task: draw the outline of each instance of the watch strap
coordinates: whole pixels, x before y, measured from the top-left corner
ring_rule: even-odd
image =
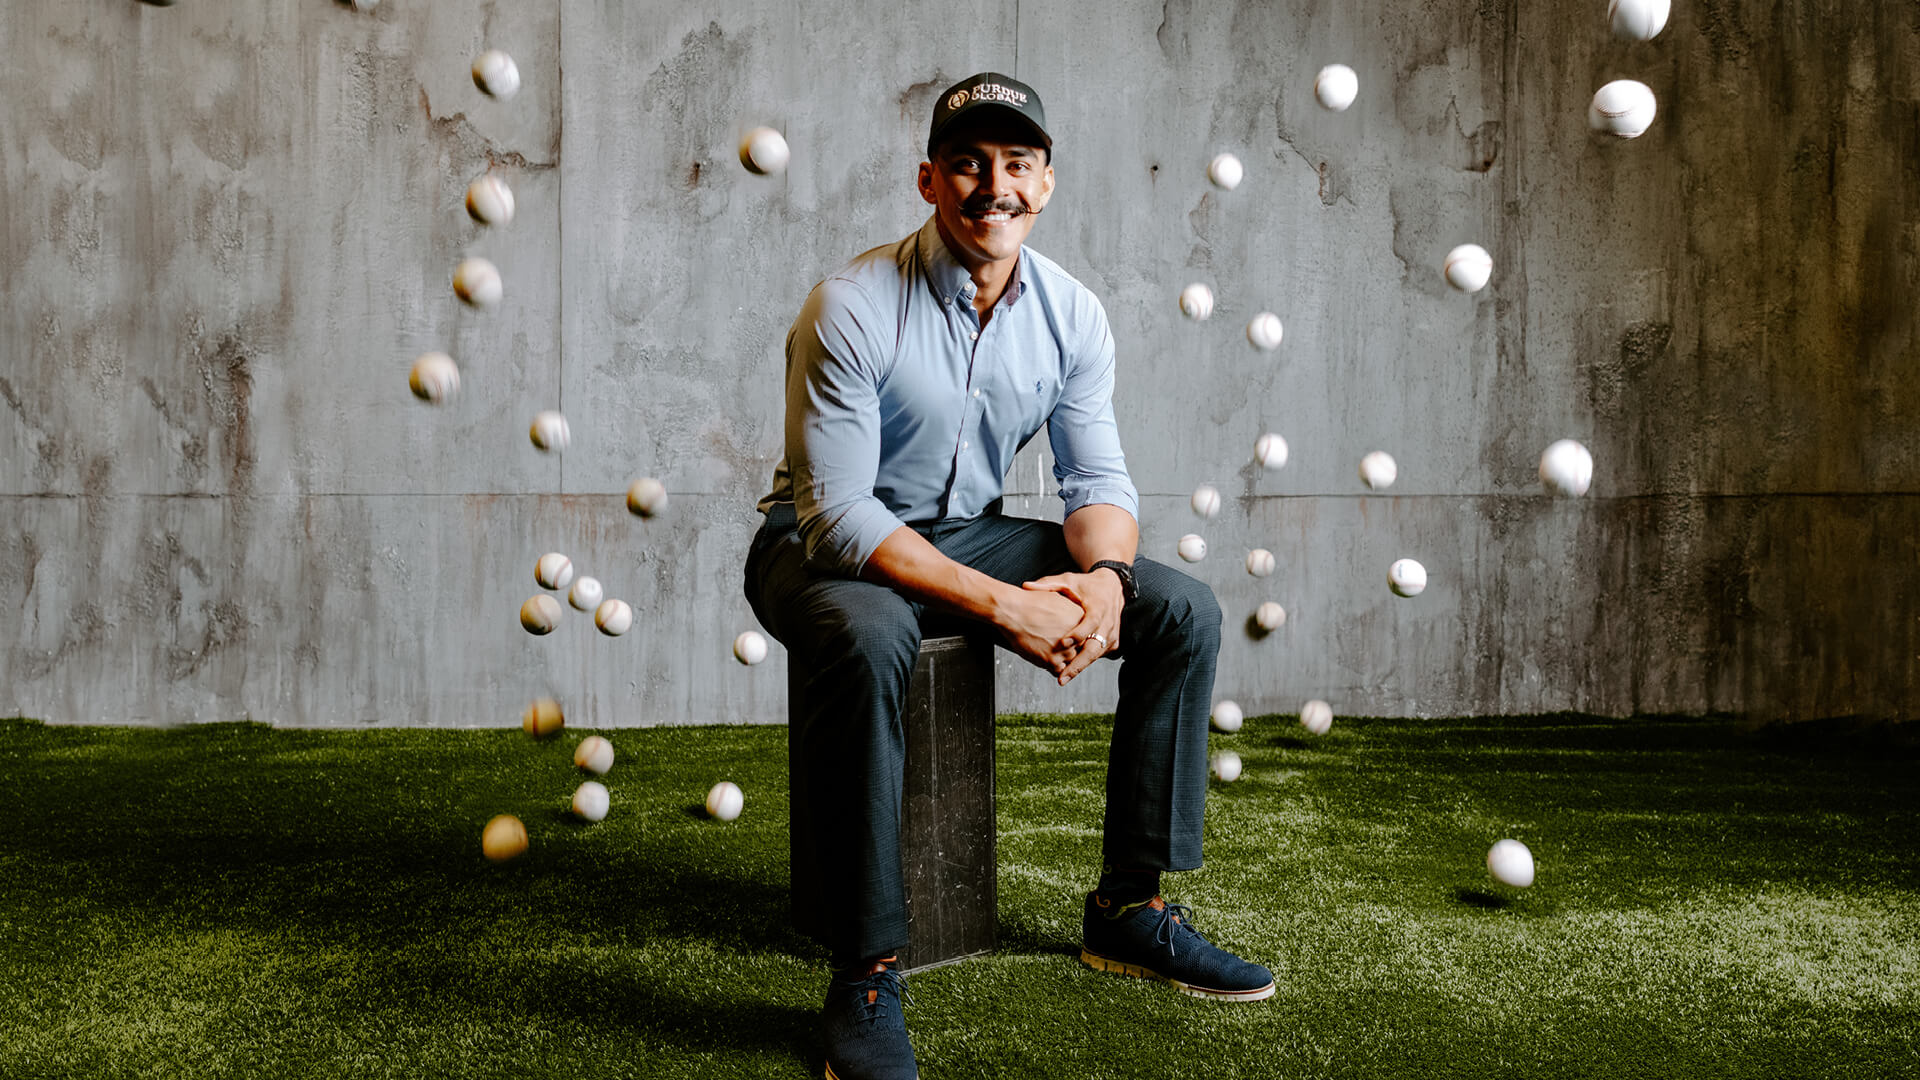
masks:
[[[1132,565],[1120,561],[1108,559],[1094,562],[1088,569],[1088,573],[1101,568],[1113,569],[1122,586],[1123,598],[1128,601],[1135,599],[1137,592]]]

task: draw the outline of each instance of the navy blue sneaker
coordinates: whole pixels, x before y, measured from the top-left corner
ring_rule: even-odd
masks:
[[[836,971],[829,984],[822,1016],[825,1051],[825,1077],[829,1080],[917,1080],[917,1064],[904,1022],[903,1004],[907,1000],[905,977],[882,961],[856,975]]]
[[[1274,996],[1276,987],[1270,970],[1244,960],[1212,944],[1190,926],[1192,910],[1182,905],[1168,905],[1158,896],[1145,903],[1116,910],[1096,893],[1087,895],[1082,961],[1096,970],[1166,981],[1185,994],[1206,999],[1234,1002],[1258,1001]]]

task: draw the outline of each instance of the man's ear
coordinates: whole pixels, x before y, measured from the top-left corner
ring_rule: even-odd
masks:
[[[936,202],[934,191],[934,165],[930,162],[922,162],[919,167],[917,184],[919,192],[927,203],[932,204]]]
[[[1053,168],[1049,163],[1043,174],[1038,204],[1032,209],[1036,212],[1042,210],[1050,199],[1055,187],[1055,176]]]

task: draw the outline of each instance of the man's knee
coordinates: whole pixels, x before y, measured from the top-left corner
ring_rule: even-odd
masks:
[[[789,644],[789,661],[805,704],[789,720],[801,725],[809,757],[822,755],[843,761],[851,745],[878,739],[880,745],[900,735],[900,716],[917,659],[921,633],[912,607],[890,592],[869,602],[834,606],[810,619]]]
[[[1218,644],[1223,618],[1222,610],[1211,588],[1199,580],[1176,569],[1156,564],[1150,579],[1142,581],[1141,598],[1150,601],[1149,610],[1162,633],[1175,635],[1199,645]]]
[[[921,633],[916,616],[906,603],[868,605],[859,610],[841,612],[819,636],[815,655],[809,659],[817,671],[832,668],[844,669],[848,664],[878,672],[911,672],[921,642]]]

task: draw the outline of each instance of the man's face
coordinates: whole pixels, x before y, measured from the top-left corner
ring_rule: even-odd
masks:
[[[935,206],[944,237],[958,260],[971,272],[984,264],[1014,259],[1034,225],[1034,213],[1044,207],[1055,186],[1046,148],[1030,144],[1032,137],[1017,123],[988,121],[966,127],[943,141],[936,149],[935,159],[920,166],[919,189],[926,201]]]

